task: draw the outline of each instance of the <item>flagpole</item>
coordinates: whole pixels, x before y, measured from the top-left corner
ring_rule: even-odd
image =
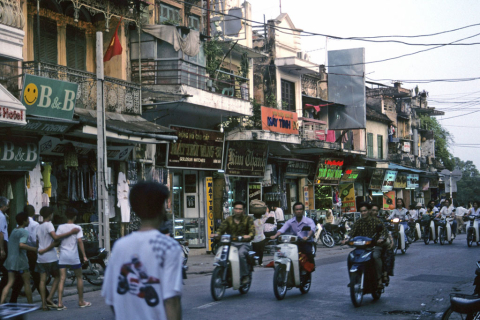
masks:
[[[99,248],[104,248],[110,253],[110,230],[109,219],[107,209],[107,205],[108,197],[106,185],[107,184],[106,177],[107,160],[106,157],[106,143],[105,120],[104,91],[104,79],[103,34],[101,31],[96,32],[96,66],[97,88],[97,104],[96,108],[97,112],[97,203],[99,223]]]

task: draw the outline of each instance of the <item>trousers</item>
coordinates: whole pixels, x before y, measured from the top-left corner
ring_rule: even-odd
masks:
[[[238,248],[239,257],[240,263],[240,275],[242,279],[244,276],[248,276],[250,272],[250,268],[248,262],[248,252],[252,250],[251,246],[249,244],[245,243],[235,243],[234,246]]]

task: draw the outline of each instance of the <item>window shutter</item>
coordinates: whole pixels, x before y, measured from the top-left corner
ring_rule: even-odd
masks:
[[[86,40],[85,31],[70,25],[67,25],[66,35],[67,37],[66,43],[67,65],[68,67],[81,70],[86,70]]]
[[[73,26],[67,25],[66,32],[66,53],[67,67],[72,68],[76,68],[76,56],[75,52],[76,50],[75,33],[75,29]]]
[[[372,133],[368,133],[367,136],[367,156],[371,158],[372,156],[373,158],[373,135]]]
[[[34,34],[34,52],[35,60],[50,63],[57,64],[57,26],[55,21],[44,17],[40,17],[40,41],[38,41],[38,33],[35,31]],[[34,20],[34,31],[37,30],[37,18],[35,15]]]
[[[381,135],[377,135],[377,147],[378,151],[377,156],[379,159],[383,159],[383,136]]]

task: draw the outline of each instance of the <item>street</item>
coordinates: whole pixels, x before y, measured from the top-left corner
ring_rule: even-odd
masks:
[[[476,262],[479,257],[480,249],[475,245],[471,248],[467,248],[465,234],[460,234],[452,245],[425,244],[419,240],[412,244],[405,255],[399,253],[396,258],[395,275],[379,301],[373,302],[370,295],[364,296],[363,305],[359,308],[354,308],[350,300],[346,262],[347,254],[352,250],[346,246],[342,251],[338,246],[328,250],[320,245],[316,260],[317,268],[313,276],[311,291],[303,296],[298,289],[289,290],[283,301],[277,301],[274,296],[272,286],[273,268],[255,268],[252,287],[247,295],[242,295],[237,291],[228,288],[222,301],[214,302],[210,295],[210,274],[192,274],[185,282],[184,293],[182,301],[184,319],[210,319],[348,319],[440,319],[442,313],[449,305],[449,293],[454,292],[473,293],[472,283],[475,275]],[[62,311],[36,312],[29,317],[35,319],[114,319],[112,312],[104,303],[99,291],[86,293],[86,300],[92,302],[92,308],[81,309],[76,306],[76,296],[68,296],[65,301],[68,310]],[[192,257],[188,262],[195,263],[196,257]],[[267,256],[265,260],[269,261],[272,256]]]

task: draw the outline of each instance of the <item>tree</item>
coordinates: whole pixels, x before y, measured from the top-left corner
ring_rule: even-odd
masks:
[[[457,202],[455,205],[461,204],[465,206],[470,202],[476,200],[480,200],[480,173],[471,160],[463,161],[457,157],[452,159],[454,163],[455,167],[462,171],[462,179],[457,182],[457,194],[456,198]]]
[[[449,131],[442,127],[436,118],[427,116],[420,116],[421,128],[433,131],[435,142],[435,155],[436,159],[440,160],[445,167],[450,170],[453,170],[455,163],[453,156],[449,150],[450,143],[453,143],[453,138]]]

